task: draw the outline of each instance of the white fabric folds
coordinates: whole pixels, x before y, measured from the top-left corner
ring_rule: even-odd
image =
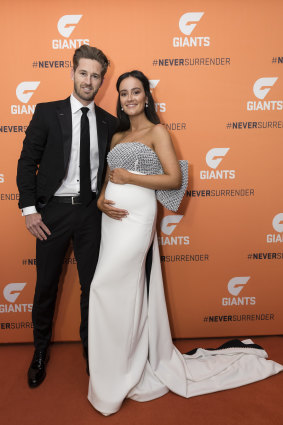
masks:
[[[90,376],[88,398],[94,408],[106,415],[117,412],[126,397],[139,401],[146,401],[162,396],[170,390],[186,398],[216,391],[225,390],[260,380],[282,371],[283,367],[267,358],[266,351],[248,341],[224,346],[218,350],[207,350],[200,348],[192,353],[182,355],[172,343],[165,299],[157,238],[155,230],[156,210],[156,198],[154,190],[132,185],[119,185],[108,182],[105,198],[114,201],[116,207],[128,210],[129,215],[121,221],[111,219],[103,213],[102,222],[102,236],[99,260],[90,291],[89,320],[89,358]],[[153,240],[153,254],[149,288],[148,294],[145,275],[145,264],[147,253]]]

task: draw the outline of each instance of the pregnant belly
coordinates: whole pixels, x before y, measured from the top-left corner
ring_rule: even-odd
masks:
[[[108,182],[105,194],[105,199],[115,202],[115,207],[128,210],[129,214],[134,214],[138,216],[149,217],[155,216],[156,210],[156,198],[154,190],[134,185],[128,184],[121,185]]]

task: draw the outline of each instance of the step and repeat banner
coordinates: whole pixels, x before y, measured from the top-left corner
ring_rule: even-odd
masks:
[[[283,329],[282,299],[283,221],[282,159],[283,109],[283,29],[282,25],[283,5],[280,0],[233,0],[163,1],[115,1],[99,2],[87,0],[81,3],[69,0],[43,2],[14,0],[1,2],[2,76],[0,130],[1,143],[0,176],[1,226],[0,342],[21,342],[32,341],[31,313],[35,281],[35,240],[27,231],[18,206],[18,194],[15,180],[17,163],[25,133],[37,103],[67,98],[72,91],[71,69],[73,50],[84,43],[100,47],[110,59],[111,66],[96,100],[97,104],[114,114],[117,95],[114,84],[121,73],[135,69],[141,70],[149,77],[159,116],[171,135],[179,158],[189,160],[189,186],[179,211],[175,214],[159,207],[157,228],[164,281],[173,336],[181,338],[268,334],[281,334]],[[59,289],[54,340],[79,340],[79,286],[74,255],[71,246],[66,256]]]

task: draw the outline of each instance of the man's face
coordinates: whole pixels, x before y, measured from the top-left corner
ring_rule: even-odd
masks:
[[[94,98],[100,87],[102,83],[102,78],[101,74],[102,68],[101,64],[96,60],[81,58],[78,65],[76,72],[72,71],[72,77],[74,81],[74,90],[73,94],[83,105],[87,106]]]

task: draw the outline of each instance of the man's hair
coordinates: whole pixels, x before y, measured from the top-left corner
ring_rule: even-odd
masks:
[[[101,77],[102,75],[102,79],[106,73],[107,69],[109,65],[109,62],[105,54],[99,49],[98,48],[87,45],[83,44],[85,45],[83,45],[76,49],[73,58],[73,69],[75,72],[79,64],[79,60],[82,58],[94,60],[98,61],[101,64],[102,68]]]

